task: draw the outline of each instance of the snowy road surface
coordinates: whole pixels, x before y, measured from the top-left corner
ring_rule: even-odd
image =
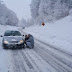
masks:
[[[35,45],[34,49],[30,49],[26,48],[24,49],[10,50],[4,50],[1,45],[1,42],[0,45],[0,72],[72,72],[72,55],[70,55],[61,51],[58,50],[54,48],[50,47],[49,46],[42,43],[37,40],[35,40]]]

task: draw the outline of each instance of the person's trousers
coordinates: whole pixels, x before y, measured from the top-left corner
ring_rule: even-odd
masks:
[[[30,48],[32,48],[31,42],[26,42],[27,46]]]

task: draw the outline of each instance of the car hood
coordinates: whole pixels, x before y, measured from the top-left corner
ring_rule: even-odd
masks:
[[[18,41],[23,40],[22,36],[4,36],[4,41]]]

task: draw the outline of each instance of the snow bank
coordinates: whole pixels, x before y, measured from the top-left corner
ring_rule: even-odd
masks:
[[[72,50],[71,52],[72,48],[72,31],[71,33],[72,27],[72,17],[71,16],[67,16],[69,17],[66,17],[60,20],[50,24],[48,23],[45,24],[45,26],[34,26],[27,28],[23,29],[25,30],[23,31],[31,34],[36,38],[44,42],[54,46],[55,47],[67,52],[72,54]]]

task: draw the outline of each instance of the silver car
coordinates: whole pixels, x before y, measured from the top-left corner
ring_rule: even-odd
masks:
[[[2,44],[4,49],[9,48],[14,48],[12,49],[17,48],[24,48],[24,42],[23,38],[24,34],[23,37],[19,31],[15,31],[9,30],[5,32],[3,37]]]

